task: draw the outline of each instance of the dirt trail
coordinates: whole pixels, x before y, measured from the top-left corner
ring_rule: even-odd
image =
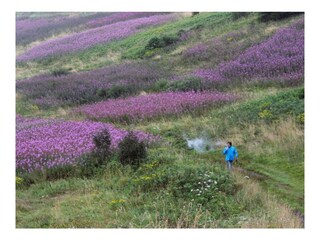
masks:
[[[257,173],[256,172],[244,169],[239,166],[234,166],[233,168],[234,170],[242,173],[251,178],[253,178],[259,180],[266,180],[268,177],[264,175]]]

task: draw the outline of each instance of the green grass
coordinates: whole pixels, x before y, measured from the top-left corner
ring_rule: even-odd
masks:
[[[185,141],[182,135],[187,135],[191,138],[197,137],[205,135],[214,141],[233,139],[239,149],[241,162],[241,167],[262,174],[267,177],[267,181],[266,188],[277,194],[294,208],[302,212],[304,211],[303,197],[304,193],[304,141],[303,126],[298,117],[303,112],[304,106],[304,100],[302,97],[303,88],[298,88],[294,89],[285,89],[279,90],[276,94],[268,96],[260,95],[262,97],[240,103],[235,103],[209,112],[207,116],[203,116],[198,118],[182,117],[179,121],[171,121],[153,122],[137,128],[164,136],[173,146],[180,147],[185,147]],[[272,110],[272,118],[266,119],[260,116],[261,108],[267,104]],[[211,155],[218,162],[222,159],[221,152],[216,152]],[[265,94],[269,91],[265,89]],[[278,186],[284,186],[283,189]]]

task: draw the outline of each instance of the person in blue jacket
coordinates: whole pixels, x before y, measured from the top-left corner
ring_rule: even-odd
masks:
[[[227,146],[224,148],[223,153],[225,155],[226,155],[225,159],[226,161],[228,170],[232,170],[232,165],[234,160],[238,161],[238,153],[235,147],[233,145],[232,147],[232,142],[227,142]]]

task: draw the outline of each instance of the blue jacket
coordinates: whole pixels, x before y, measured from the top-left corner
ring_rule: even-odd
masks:
[[[228,150],[227,147],[223,150],[223,154],[227,156],[226,157],[225,160],[228,161],[232,161],[236,158],[238,158],[238,153],[235,147],[231,146]]]

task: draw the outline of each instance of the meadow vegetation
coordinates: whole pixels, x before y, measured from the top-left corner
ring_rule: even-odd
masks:
[[[304,228],[304,27],[303,14],[279,16],[266,13],[178,13],[171,19],[168,13],[144,13],[48,14],[18,13],[17,34],[23,36],[17,43],[16,126],[17,145],[16,174],[16,228]],[[28,52],[37,55],[37,41],[44,45],[55,43],[58,49],[61,39],[112,28],[113,24],[124,26],[129,22],[138,24],[130,34],[105,42],[90,40],[90,46],[61,54],[42,58],[23,59],[18,57]],[[222,149],[227,141],[232,141],[239,151],[239,161],[232,172],[226,170]],[[187,147],[187,139],[206,138],[213,147],[201,153]],[[33,21],[37,22],[38,36],[28,37]],[[53,27],[49,24],[51,18],[56,20],[57,33],[50,32]],[[166,18],[166,22],[155,24],[157,17]]]

